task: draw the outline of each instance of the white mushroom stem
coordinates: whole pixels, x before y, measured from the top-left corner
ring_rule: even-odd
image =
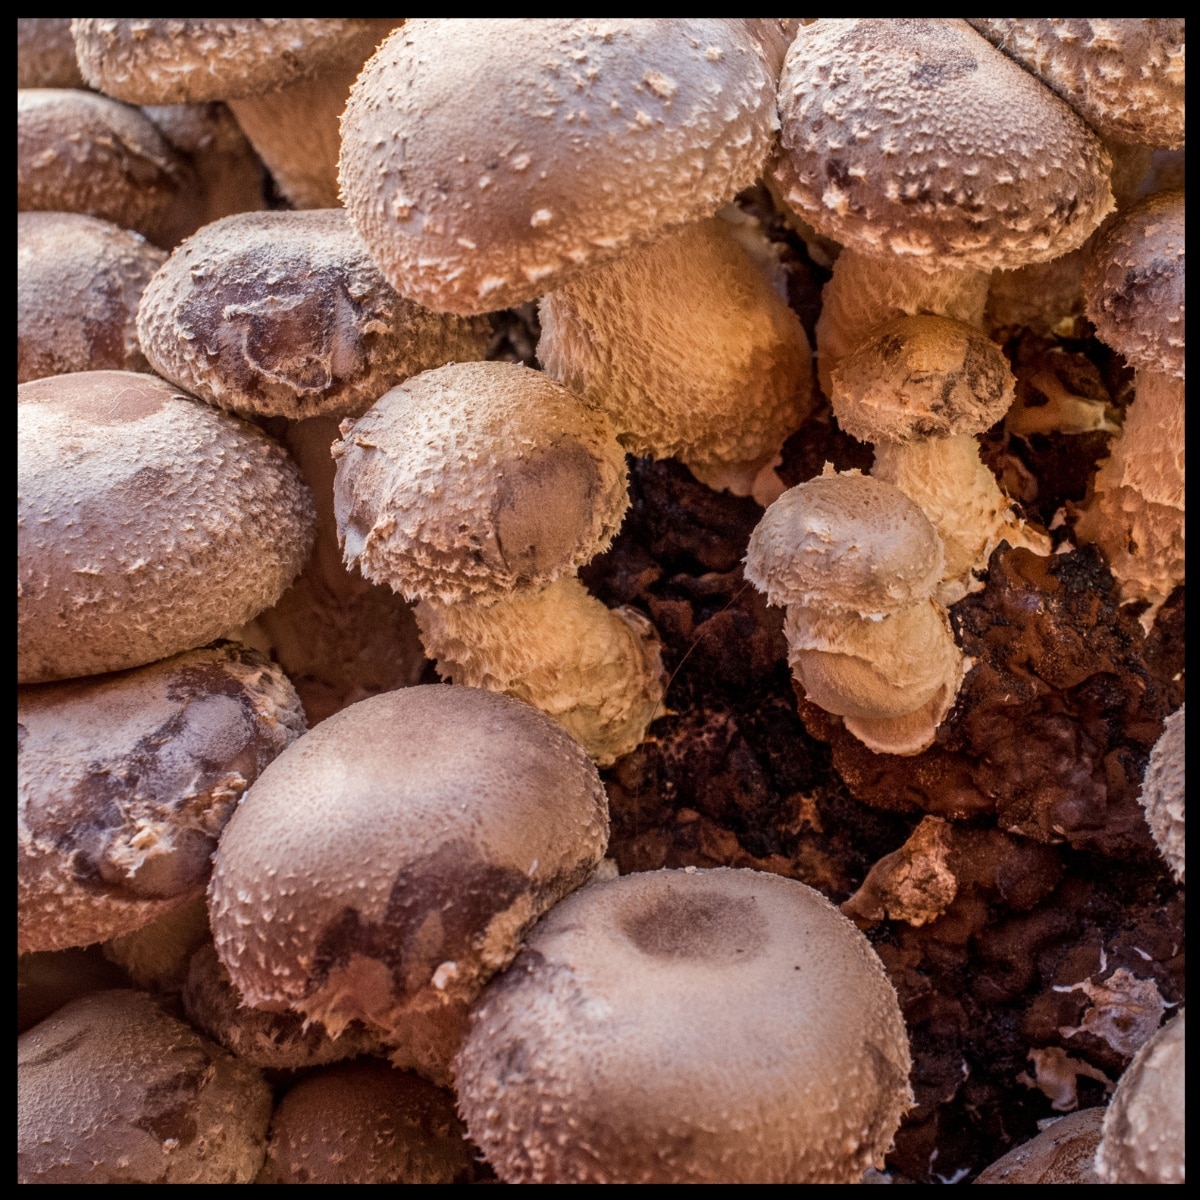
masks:
[[[665,686],[659,643],[648,620],[629,608],[611,610],[589,594],[575,576],[564,577],[540,591],[519,590],[493,603],[422,601],[415,609],[426,653],[437,661],[439,674],[453,683],[505,692],[531,704],[562,724],[600,765],[608,765],[634,749],[641,741],[651,720],[660,713]]]
[[[947,606],[984,586],[972,573],[984,567],[1000,540],[1040,555],[1050,554],[1051,542],[1047,536],[1032,529],[1012,512],[1009,500],[1000,489],[995,478],[980,458],[978,444],[972,434],[905,443],[877,440],[872,475],[895,485],[925,512],[943,539],[947,561],[936,597]]]

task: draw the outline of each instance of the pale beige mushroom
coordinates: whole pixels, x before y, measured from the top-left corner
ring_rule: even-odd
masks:
[[[1163,731],[1152,748],[1139,799],[1155,842],[1176,879],[1183,883],[1185,875],[1185,705],[1167,717]]]

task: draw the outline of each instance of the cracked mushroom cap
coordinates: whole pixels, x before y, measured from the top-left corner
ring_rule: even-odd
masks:
[[[1110,187],[1111,159],[1097,137],[1070,108],[961,20],[879,18],[875,19],[821,19],[800,28],[788,54],[780,86],[781,143],[773,167],[774,178],[789,207],[821,233],[868,257],[903,257],[932,272],[952,265],[987,271],[1053,259],[1081,245],[1115,206]]]
[[[249,415],[282,416],[297,420],[318,415],[357,415],[403,378],[451,361],[478,360],[485,354],[491,325],[484,319],[435,314],[398,295],[381,275],[341,209],[236,214],[205,226],[175,250],[147,287],[138,314],[138,332],[154,370],[216,406]]]
[[[1153,747],[1143,782],[1140,800],[1156,844],[1177,879],[1183,882],[1185,871],[1185,705],[1167,717],[1163,731]]]
[[[154,375],[97,370],[40,379],[18,387],[18,681],[27,684],[136,667],[205,644],[239,626],[275,602],[301,569],[312,545],[314,516],[310,494],[285,451],[259,430],[186,395]]]
[[[877,328],[834,368],[831,402],[840,427],[854,437],[867,442],[884,440],[902,443],[982,433],[1003,417],[1015,399],[1015,380],[1002,349],[979,330],[950,318],[924,314],[899,318]]]
[[[769,507],[751,535],[745,560],[745,576],[776,605],[808,605],[852,612],[862,616],[881,615],[932,595],[941,576],[945,556],[939,535],[920,508],[892,485],[853,470],[839,474],[826,474],[791,488]]]
[[[1185,200],[1183,190],[1155,194],[1123,214],[1096,240],[1090,251],[1083,282],[1087,313],[1100,340],[1122,354],[1134,367],[1184,378],[1185,358]]]
[[[471,597],[498,599],[519,587],[540,588],[583,565],[609,545],[628,505],[624,454],[605,418],[544,374],[516,364],[487,362],[450,365],[423,373],[392,389],[357,421],[342,423],[343,439],[332,448],[338,463],[334,490],[335,512],[345,561],[375,583],[386,583],[411,599],[436,597],[446,603]]]
[[[582,747],[549,717],[511,697],[459,686],[427,685],[394,691],[350,706],[317,726],[261,776],[221,838],[209,893],[211,921],[218,952],[247,1004],[272,1011],[291,1009],[323,1024],[335,1037],[350,1019],[361,1019],[393,1049],[393,1061],[443,1081],[465,1025],[466,1009],[488,978],[511,960],[525,931],[546,909],[583,882],[604,854],[608,828],[607,801],[597,773]]]
[[[1041,80],[1105,137],[1127,143],[1177,149],[1184,147],[1185,107],[1185,18],[1075,18],[966,18],[989,41]]]
[[[305,729],[296,693],[280,670],[254,651],[227,642],[132,671],[18,689],[18,952],[86,945],[136,930],[200,894],[208,878],[212,852],[241,795],[265,766]]]
[[[527,947],[478,1003],[458,1063],[459,1104],[472,1138],[504,1182],[854,1182],[870,1164],[880,1165],[902,1116],[912,1104],[908,1040],[894,990],[865,937],[814,889],[782,877],[749,870],[686,870],[636,874],[586,887],[553,909],[527,939]]]
[[[673,226],[709,215],[758,178],[776,129],[772,71],[745,21],[728,19],[438,19],[411,19],[379,48],[354,85],[344,117],[340,176],[344,204],[371,253],[397,290],[436,310],[480,314],[543,295],[590,266],[614,258]]]

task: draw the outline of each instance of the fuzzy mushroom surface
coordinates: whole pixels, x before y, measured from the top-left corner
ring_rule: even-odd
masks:
[[[1183,882],[1185,875],[1185,762],[1186,757],[1185,722],[1185,705],[1167,717],[1163,731],[1152,749],[1143,782],[1140,801],[1156,844],[1177,879]]]
[[[590,885],[560,904],[538,924],[512,967],[489,987],[472,1015],[471,1031],[459,1057],[457,1091],[470,1134],[504,1182],[853,1182],[882,1159],[902,1116],[912,1104],[908,1040],[894,990],[865,937],[814,889],[778,876],[746,870],[650,871]]]

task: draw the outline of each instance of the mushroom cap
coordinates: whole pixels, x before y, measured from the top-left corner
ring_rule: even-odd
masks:
[[[781,143],[772,170],[788,205],[823,234],[873,257],[901,256],[933,272],[951,264],[986,270],[1048,260],[1080,246],[1112,209],[1109,154],[1081,117],[961,20],[876,18],[872,19],[822,19],[800,28],[789,52],[780,86]]]
[[[335,511],[346,564],[412,598],[437,598],[446,603],[470,597],[498,599],[518,587],[539,588],[578,568],[608,546],[628,505],[624,454],[604,416],[588,409],[579,398],[541,373],[513,363],[452,364],[420,374],[386,393],[358,421],[343,423],[343,439],[332,447],[338,463],[334,493]]]
[[[18,682],[41,682],[136,667],[206,643],[241,624],[275,602],[303,565],[312,544],[313,508],[308,492],[288,455],[261,431],[184,394],[155,376],[100,370],[37,380],[18,387]]]
[[[70,28],[71,18],[17,18],[17,89],[41,87],[68,88],[82,88],[86,85],[80,72]]]
[[[465,1130],[455,1111],[453,1095],[410,1072],[399,1071],[376,1059],[365,1059],[328,1068],[301,1080],[286,1093],[275,1111],[268,1138],[267,1161],[257,1183],[328,1183],[333,1184],[402,1183],[426,1184],[468,1181],[473,1169],[473,1149],[465,1139]]]
[[[657,18],[430,19],[411,19],[382,45],[358,77],[344,115],[340,179],[345,206],[376,261],[397,290],[436,310],[478,314],[534,299],[591,266],[618,256],[670,227],[711,214],[758,178],[776,129],[773,76],[757,40],[742,20]]]
[[[1096,327],[1096,336],[1127,359],[1132,366],[1184,378],[1185,350],[1185,203],[1183,190],[1155,194],[1121,215],[1097,238],[1090,251],[1083,284],[1088,317]]]
[[[1002,349],[980,331],[964,323],[939,316],[921,315],[897,318],[876,329],[833,369],[831,403],[840,427],[862,441],[910,442],[984,432],[1002,418],[1015,399],[1015,380]]]
[[[166,1012],[148,994],[127,989],[92,993],[65,1006],[18,1038],[18,1183],[249,1183],[263,1162],[272,1103],[270,1090],[256,1069],[240,1062]]]
[[[825,474],[789,489],[769,507],[751,535],[745,560],[745,576],[777,606],[797,604],[836,609],[865,616],[878,616],[934,594],[945,561],[940,537],[921,509],[894,486],[852,470],[838,474]]]
[[[85,90],[40,88],[18,91],[18,211],[66,211],[86,213],[138,231],[157,244],[164,244],[177,198],[184,189],[195,185],[191,167],[166,141],[152,122],[136,108]]]
[[[18,689],[18,943],[20,951],[82,946],[137,929],[199,894],[208,878],[211,853],[240,796],[271,759],[304,730],[304,718],[294,691],[281,671],[254,651],[227,642],[132,671]]]
[[[1052,89],[1103,136],[1125,142],[1167,148],[1183,148],[1185,124],[1185,18],[1076,18],[968,18],[969,23],[993,44]]]
[[[252,1007],[303,1012],[336,1035],[349,1019],[360,1019],[399,1051],[392,1060],[443,1077],[465,1022],[466,1007],[490,975],[510,961],[525,930],[548,908],[584,880],[605,852],[608,827],[607,800],[595,768],[582,748],[553,720],[516,699],[470,688],[428,685],[394,691],[350,706],[313,729],[259,779],[221,838],[209,893],[214,940],[235,986]]]
[[[79,65],[89,83],[108,94],[132,103],[159,105],[249,97],[282,89],[357,59],[361,63],[394,21],[385,19],[245,18],[139,18],[135,19],[83,18],[71,22]]]
[[[789,879],[751,870],[646,872],[588,886],[554,908],[534,930],[518,960],[483,994],[458,1061],[458,1096],[470,1135],[504,1182],[853,1182],[872,1163],[880,1164],[902,1116],[912,1103],[908,1041],[894,990],[866,938],[817,891]]]
[[[177,248],[146,289],[138,316],[138,333],[155,371],[210,403],[239,413],[300,419],[317,415],[358,415],[388,389],[410,375],[455,360],[479,360],[486,352],[491,325],[484,319],[433,314],[397,294],[378,271],[341,209],[241,213],[210,223]]]
[[[142,235],[95,217],[69,212],[20,212],[17,216],[18,247],[18,384],[50,375],[105,369],[147,371],[148,365],[136,336],[137,307],[146,284],[166,259],[166,252],[148,242]]]
[[[1149,826],[1158,848],[1177,879],[1183,882],[1185,875],[1185,705],[1166,718],[1163,731],[1153,747],[1144,778],[1140,799]]]
[[[1095,1153],[1100,1137],[1105,1108],[1098,1106],[1070,1113],[1056,1120],[1034,1138],[1015,1147],[985,1169],[974,1181],[978,1184],[1096,1184],[1100,1182],[1095,1169]]]
[[[1182,1009],[1172,1020],[1163,1026],[1141,1047],[1122,1076],[1108,1106],[1096,1158],[1097,1171],[1103,1183],[1183,1183],[1185,1179],[1185,1013]]]

